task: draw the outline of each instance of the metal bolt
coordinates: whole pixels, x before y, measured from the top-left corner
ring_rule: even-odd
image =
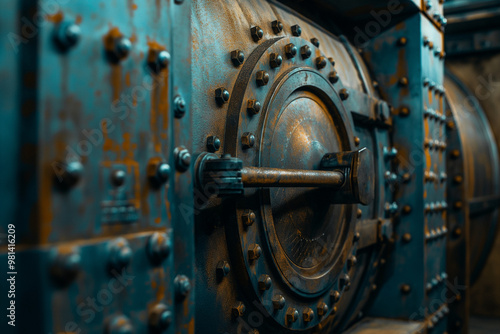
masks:
[[[251,35],[254,41],[257,42],[261,39],[263,38],[264,33],[262,29],[258,26],[255,26],[251,28]]]
[[[242,215],[242,221],[246,226],[250,226],[255,222],[256,218],[256,217],[255,213],[251,210],[245,210],[243,214]]]
[[[453,179],[454,183],[457,184],[461,184],[463,181],[463,177],[460,175],[456,175]]]
[[[184,299],[189,293],[191,289],[191,285],[190,281],[188,277],[184,275],[177,275],[174,280],[175,291],[176,295],[179,299]]]
[[[300,52],[302,59],[306,59],[310,57],[312,53],[311,48],[307,45],[305,45],[301,47]]]
[[[342,101],[343,100],[347,100],[349,96],[349,93],[347,89],[344,88],[339,91],[339,95]]]
[[[328,77],[329,81],[333,84],[337,83],[339,81],[339,77],[337,72],[334,70],[330,72]]]
[[[129,54],[132,48],[132,44],[130,40],[124,37],[119,37],[114,40],[114,46],[113,53],[115,57],[119,60],[126,58]]]
[[[158,73],[164,69],[167,68],[170,63],[170,59],[171,59],[170,55],[167,51],[158,49],[156,48],[151,48],[148,53],[147,60],[148,64],[152,71]]]
[[[398,152],[396,148],[394,147],[393,147],[389,149],[388,147],[384,147],[383,150],[384,157],[388,159],[392,159],[396,158]]]
[[[305,322],[309,322],[313,320],[314,318],[314,311],[310,308],[305,308],[303,312],[303,318]]]
[[[53,162],[54,171],[59,185],[63,188],[69,188],[74,186],[78,183],[81,178],[83,174],[83,165],[78,161],[73,161],[65,163],[66,162]]]
[[[71,249],[58,249],[57,253],[54,258],[53,262],[51,266],[51,274],[53,278],[61,284],[67,284],[75,278],[80,270],[81,258],[80,254],[77,249],[73,248]]]
[[[428,46],[429,42],[429,38],[426,36],[424,36],[423,42],[424,46]]]
[[[229,274],[230,270],[230,264],[226,261],[219,261],[216,267],[216,273],[219,278],[221,278],[225,277]]]
[[[441,54],[441,49],[440,48],[436,48],[435,52],[434,50],[434,55],[436,56],[440,56]]]
[[[359,241],[360,237],[360,233],[359,232],[355,232],[353,236],[353,242],[355,242]]]
[[[356,136],[355,138],[354,136],[354,144],[357,146],[361,145],[360,144],[360,138]]]
[[[345,287],[346,291],[350,286],[351,283],[349,275],[344,273],[340,278],[339,281],[339,287],[340,289],[344,289]]]
[[[328,60],[331,64],[333,66],[335,66],[335,61],[333,57],[329,57]]]
[[[259,113],[261,108],[261,106],[260,102],[254,99],[250,99],[247,103],[247,110],[249,114],[254,115]]]
[[[462,235],[462,229],[460,227],[456,227],[453,232],[453,235],[456,237],[458,237]]]
[[[285,45],[285,54],[287,57],[288,58],[294,58],[297,53],[297,47],[292,43],[288,43],[290,44]]]
[[[147,248],[147,252],[151,260],[156,264],[160,263],[167,258],[171,250],[172,246],[171,238],[167,234],[163,232],[156,232],[149,238]]]
[[[274,310],[280,310],[284,308],[285,304],[285,298],[281,295],[275,295],[272,300]]]
[[[411,179],[411,174],[409,173],[404,173],[402,177],[403,181],[403,182],[408,183]]]
[[[271,53],[270,56],[270,65],[273,69],[281,66],[282,62],[282,56],[277,53]]]
[[[425,6],[426,10],[430,10],[432,7],[432,2],[431,0],[427,0]]]
[[[402,117],[406,117],[409,116],[410,112],[409,108],[407,107],[401,107],[399,111],[399,115]]]
[[[434,43],[431,41],[429,41],[428,44],[429,49],[431,49],[432,50],[434,46]]]
[[[184,99],[179,95],[177,95],[174,99],[174,113],[176,118],[181,118],[185,115],[186,109],[186,104]]]
[[[64,49],[68,49],[73,46],[77,44],[80,39],[81,35],[81,30],[79,26],[73,23],[67,22],[62,22],[57,26],[55,35],[57,43]]]
[[[257,244],[251,244],[249,247],[248,252],[248,256],[250,260],[254,260],[258,259],[261,255],[262,251],[260,246]]]
[[[168,310],[166,305],[162,303],[158,303],[160,304],[155,305],[151,311],[149,317],[148,321],[151,328],[155,330],[160,332],[165,330],[169,327],[173,320],[173,316],[172,312]]]
[[[316,67],[320,70],[326,67],[327,63],[327,61],[326,57],[322,56],[318,57],[317,57],[315,61],[316,65]]]
[[[329,308],[327,304],[323,302],[320,302],[317,307],[317,312],[319,316],[323,316],[327,314],[329,310]]]
[[[167,51],[163,50],[159,52],[157,56],[157,63],[161,68],[165,68],[169,65],[171,57],[169,53]]]
[[[208,136],[207,139],[207,145],[206,143],[207,149],[208,151],[213,153],[214,152],[218,151],[220,149],[221,143],[220,139],[216,136]]]
[[[408,294],[411,292],[411,288],[410,285],[406,284],[403,284],[401,287],[401,292],[404,294]]]
[[[258,86],[266,86],[269,81],[269,74],[265,71],[261,70],[256,73],[256,81]]]
[[[331,291],[330,294],[331,300],[335,303],[339,301],[340,299],[340,292],[335,290],[333,291]]]
[[[358,208],[357,211],[357,218],[360,218],[362,215],[362,210]]]
[[[286,319],[288,323],[293,323],[298,319],[299,315],[298,311],[294,308],[289,308],[286,313]]]
[[[402,37],[398,39],[397,44],[399,46],[405,46],[407,43],[407,39],[406,37]]]
[[[160,159],[162,158],[152,158],[148,164],[147,169],[147,175],[149,179],[154,185],[159,186],[167,182],[170,175],[171,170],[169,165],[165,162]]]
[[[244,132],[241,138],[241,142],[244,149],[247,149],[253,147],[255,144],[256,139],[255,138],[254,134],[249,132]]]
[[[242,50],[236,49],[238,50],[231,51],[231,58],[233,65],[237,67],[243,64],[245,58],[244,54]]]
[[[110,242],[109,246],[108,257],[108,264],[111,269],[121,270],[122,269],[129,265],[133,254],[128,242],[126,239],[120,237]]]
[[[310,40],[313,45],[317,47],[321,46],[320,45],[320,43],[318,39],[317,38],[313,38]]]
[[[230,95],[228,91],[223,87],[220,87],[216,89],[215,94],[215,100],[218,105],[221,106],[227,102],[229,101]]]
[[[270,276],[265,274],[264,274],[260,276],[258,282],[258,287],[260,291],[263,291],[268,290],[271,288],[272,284],[272,280]]]
[[[406,243],[407,243],[411,242],[412,238],[412,237],[410,233],[404,233],[402,237],[402,240]]]
[[[293,25],[291,28],[292,34],[293,36],[297,36],[297,37],[301,36],[302,32],[302,30],[300,26],[298,25]]]
[[[456,201],[453,206],[455,210],[459,210],[463,208],[463,202],[461,201]]]
[[[408,214],[410,213],[412,209],[410,205],[406,205],[404,206],[403,207],[403,213]]]
[[[189,169],[191,163],[192,157],[188,150],[185,147],[181,146],[177,147],[174,151],[176,166],[177,170],[183,172]]]
[[[235,306],[232,307],[232,313],[234,317],[241,317],[244,315],[245,309],[246,309],[244,304],[241,302],[237,302]]]
[[[119,316],[114,316],[108,323],[107,321],[106,329],[105,333],[110,334],[132,334],[133,332],[133,328],[129,318],[123,315],[117,315]]]
[[[408,79],[407,77],[403,77],[399,79],[399,82],[398,82],[401,87],[405,87],[408,86]]]
[[[352,255],[348,258],[347,262],[348,268],[352,268],[353,267],[357,264],[357,260],[356,256]]]
[[[273,21],[271,22],[272,29],[275,34],[279,34],[283,29],[283,23],[281,21],[277,20]]]
[[[457,149],[455,149],[451,151],[450,154],[453,159],[458,159],[460,156],[460,151]]]

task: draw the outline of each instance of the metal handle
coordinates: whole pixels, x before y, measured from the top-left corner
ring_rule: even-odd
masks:
[[[226,155],[219,159],[218,155],[205,153],[199,156],[196,165],[198,186],[203,189],[210,187],[216,189],[219,196],[225,196],[243,194],[243,187],[314,187],[331,188],[330,198],[333,203],[346,204],[360,203],[366,205],[373,201],[374,195],[374,171],[372,154],[368,149],[364,148],[358,151],[351,152],[329,153],[323,157],[320,166],[322,170],[309,170],[283,169],[263,167],[243,167],[242,160]]]

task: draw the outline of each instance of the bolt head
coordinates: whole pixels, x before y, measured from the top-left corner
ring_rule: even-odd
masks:
[[[176,118],[181,118],[185,115],[186,109],[186,104],[184,98],[179,95],[177,95],[174,99],[174,113]]]
[[[215,90],[215,100],[218,105],[221,106],[227,102],[229,101],[230,95],[228,91],[223,87],[220,87]]]
[[[403,284],[401,287],[401,292],[405,294],[409,294],[411,292],[411,288],[410,285],[406,284]]]
[[[120,270],[128,266],[131,261],[133,254],[128,242],[126,239],[120,237],[112,241],[109,246],[109,251],[108,266],[112,269]]]
[[[402,117],[406,117],[409,116],[410,112],[409,108],[405,106],[403,107],[401,107],[399,111],[399,115]]]
[[[245,132],[241,138],[241,142],[244,149],[247,149],[253,147],[255,144],[256,139],[255,138],[254,134],[249,132]]]
[[[325,68],[327,64],[327,60],[326,57],[322,56],[318,57],[317,57],[315,61],[317,69],[321,70],[321,69]]]
[[[238,49],[231,52],[231,58],[233,65],[237,67],[243,64],[245,58],[244,54],[242,50],[241,50]]]
[[[276,68],[281,66],[282,62],[282,56],[277,53],[271,53],[270,56],[270,64],[271,68]]]
[[[191,289],[191,286],[189,278],[184,275],[177,275],[174,280],[174,283],[176,295],[179,299],[182,299],[186,298],[189,293]]]
[[[318,39],[317,38],[313,38],[310,40],[313,45],[317,47],[321,46],[320,45],[320,43]]]
[[[356,136],[355,138],[354,136],[354,142],[355,146],[359,146],[360,144],[360,138]]]
[[[149,317],[149,326],[153,329],[160,331],[164,331],[169,327],[173,320],[173,316],[172,312],[168,310],[166,305],[162,303],[158,303],[160,304],[155,305],[151,311]]]
[[[331,300],[335,303],[339,301],[340,299],[340,292],[335,290],[333,291],[331,291],[330,294]]]
[[[169,165],[165,162],[164,162],[159,158],[152,158],[148,164],[147,170],[147,174],[149,179],[154,185],[159,186],[167,182],[170,175],[171,170]]]
[[[305,322],[309,322],[313,320],[314,318],[314,311],[310,308],[305,308],[303,312],[303,318]]]
[[[300,26],[296,24],[295,26],[294,24],[291,28],[292,35],[297,37],[301,36],[302,32],[302,30]]]
[[[54,258],[51,268],[51,273],[54,279],[58,281],[58,283],[62,284],[66,284],[72,281],[77,275],[80,270],[81,261],[81,257],[79,251],[75,249],[66,250],[58,249],[57,253]]]
[[[266,86],[269,81],[269,76],[268,72],[261,70],[256,73],[256,81],[258,86]]]
[[[363,212],[362,211],[362,210],[358,208],[357,211],[357,218],[360,218],[361,217]]]
[[[123,315],[117,315],[119,316],[115,316],[107,323],[105,332],[108,334],[132,334],[133,332],[133,328],[129,318]]]
[[[333,84],[337,83],[339,81],[339,77],[337,72],[334,70],[332,71],[331,71],[328,77],[329,81]]]
[[[234,317],[240,317],[244,315],[245,310],[245,306],[242,302],[238,302],[232,309],[232,313]]]
[[[185,147],[181,146],[175,149],[174,152],[176,165],[176,169],[181,172],[185,172],[190,167],[191,163],[192,157],[188,150]]]
[[[219,278],[225,277],[229,274],[230,270],[230,266],[229,262],[225,261],[219,261],[216,268],[216,273]]]
[[[297,47],[292,43],[288,43],[290,44],[285,45],[285,55],[290,59],[295,57],[297,53]]]
[[[272,285],[272,280],[270,276],[264,274],[259,277],[258,283],[258,287],[260,291],[265,291],[270,289]]]
[[[349,98],[349,93],[347,89],[344,88],[339,91],[339,95],[341,99],[341,100],[345,101],[346,100]]]
[[[275,34],[279,34],[283,29],[283,23],[281,21],[277,20],[273,21],[271,22],[272,29]]]
[[[249,247],[248,252],[248,256],[250,260],[254,260],[258,259],[261,255],[262,251],[261,247],[257,244],[251,244]]]
[[[301,47],[300,52],[302,59],[307,59],[311,56],[312,52],[310,47],[307,45],[305,45]]]
[[[405,233],[404,235],[403,233],[402,240],[406,243],[407,243],[411,242],[412,238],[411,234],[409,233]]]
[[[258,26],[255,26],[251,28],[251,35],[254,41],[257,42],[261,39],[263,38],[264,33],[262,29]]]
[[[123,37],[119,37],[114,40],[114,54],[118,60],[126,58],[129,54],[132,48],[132,44],[130,40],[127,38]]]
[[[399,46],[405,46],[407,43],[407,39],[406,37],[402,37],[398,39],[397,44]]]
[[[149,238],[147,248],[147,252],[152,262],[156,264],[160,264],[163,260],[167,258],[171,250],[172,246],[172,242],[170,237],[166,233],[162,232],[156,232]]]
[[[208,137],[207,138],[207,150],[212,153],[218,151],[220,148],[221,144],[221,140],[216,136],[210,136]]]
[[[348,267],[350,268],[354,267],[357,263],[357,259],[356,256],[352,255],[348,258],[347,263]]]
[[[273,307],[276,310],[280,310],[284,308],[285,304],[285,298],[281,295],[277,295],[272,298]]]
[[[348,290],[350,286],[351,283],[349,275],[345,274],[344,274],[340,277],[339,282],[339,287],[340,289],[344,289]]]
[[[254,115],[259,113],[261,108],[261,106],[260,102],[254,99],[250,99],[247,103],[247,110],[250,115]]]
[[[286,315],[286,319],[288,323],[293,323],[298,319],[299,315],[298,311],[294,308],[289,308],[287,311]]]
[[[167,68],[170,63],[171,56],[170,55],[167,51],[163,50],[158,53],[157,60],[158,65],[162,68]]]
[[[250,226],[255,222],[256,218],[256,217],[255,213],[251,210],[245,210],[243,214],[242,215],[242,221],[245,225],[246,226]]]
[[[57,26],[56,31],[56,38],[57,42],[62,48],[67,49],[77,44],[80,39],[81,35],[81,31],[80,27],[76,24],[69,22],[62,22]]]
[[[323,316],[327,314],[329,310],[329,308],[327,304],[323,302],[320,302],[317,307],[317,312],[319,316]]]
[[[403,77],[399,79],[399,84],[401,87],[405,87],[408,86],[408,79],[407,77]]]
[[[61,187],[66,189],[75,186],[79,181],[83,175],[83,166],[81,162],[77,161],[73,161],[65,163],[66,162],[58,162],[54,163],[54,172],[56,180]]]

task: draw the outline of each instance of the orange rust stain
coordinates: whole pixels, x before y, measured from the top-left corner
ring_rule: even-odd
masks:
[[[82,16],[81,15],[77,15],[76,18],[75,22],[77,23],[75,24],[79,24],[77,25],[81,24],[82,20]]]
[[[115,39],[123,36],[119,29],[116,27],[112,27],[108,33],[107,34],[103,36],[103,40],[104,44],[106,50],[113,50],[114,46],[114,41]]]
[[[154,222],[157,224],[160,224],[161,222],[161,217],[156,217],[158,218],[155,218]]]
[[[138,39],[136,34],[134,33],[130,36],[130,40],[132,44],[136,43]]]
[[[46,15],[46,19],[47,21],[52,22],[56,24],[62,22],[64,18],[64,14],[60,11],[58,11],[58,12],[54,14],[50,14]]]
[[[130,73],[126,73],[125,76],[125,83],[127,86],[131,86],[131,78]]]
[[[159,272],[160,280],[156,293],[156,298],[158,302],[165,298],[165,294],[166,289],[165,286],[165,281],[166,283],[165,274],[162,267]]]
[[[171,209],[171,205],[167,198],[165,202],[166,203],[166,207],[167,215],[170,222],[172,214]],[[166,191],[168,194],[168,189]]]

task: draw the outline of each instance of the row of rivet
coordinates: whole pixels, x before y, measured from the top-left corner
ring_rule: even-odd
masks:
[[[431,119],[435,119],[441,122],[441,123],[445,123],[447,118],[446,119],[446,115],[438,113],[434,109],[430,108],[426,108],[424,111],[424,117]]]
[[[446,226],[442,226],[442,228],[432,229],[428,232],[426,232],[425,237],[426,240],[431,240],[445,236],[447,234],[448,230]]]
[[[431,50],[434,48],[434,43],[431,41],[430,41],[428,37],[424,37],[423,43],[425,48],[426,47],[428,47],[430,51]],[[435,56],[441,58],[439,59],[444,59],[446,55],[446,53],[439,48],[435,48],[437,49],[433,52]]]
[[[430,320],[427,324],[427,328],[430,329],[434,328],[440,321],[442,319],[447,315],[449,314],[449,308],[445,305],[444,305],[436,312],[431,316],[429,320]]]
[[[440,202],[430,203],[426,203],[424,206],[424,211],[427,213],[437,213],[437,212],[446,210],[448,208],[448,204],[444,201]]]
[[[433,149],[440,150],[444,151],[446,149],[447,145],[445,141],[434,140],[427,138],[424,141],[424,147],[428,148],[431,150]]]
[[[447,273],[443,272],[440,274],[436,275],[436,277],[431,279],[426,285],[426,289],[428,293],[430,292],[440,284],[440,283],[445,282],[448,277]]]
[[[439,95],[442,96],[444,95],[446,91],[443,85],[437,85],[435,82],[431,81],[427,78],[426,77],[423,81],[423,86],[428,88],[430,92],[434,92]]]

